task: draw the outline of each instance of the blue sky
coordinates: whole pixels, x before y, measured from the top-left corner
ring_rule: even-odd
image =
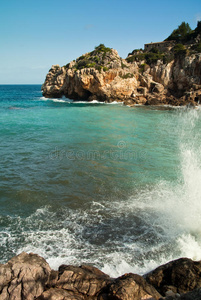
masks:
[[[155,1],[115,0],[104,0],[100,1],[94,0],[76,0],[72,1],[64,0],[11,0],[7,1],[1,1],[0,10],[0,84],[20,84],[24,83],[39,84],[43,83],[46,75],[52,64],[64,65],[74,59],[87,52],[92,51],[94,47],[102,43],[109,47],[116,49],[121,57],[126,58],[128,53],[137,48],[143,48],[144,43],[155,42],[164,40],[168,35],[184,21],[189,23],[193,30],[196,26],[198,20],[201,20],[201,4],[200,0]]]

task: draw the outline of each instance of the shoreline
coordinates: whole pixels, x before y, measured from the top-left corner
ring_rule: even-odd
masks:
[[[85,100],[74,100],[67,98],[64,96],[63,96],[60,98],[51,98],[42,96],[41,99],[41,100],[48,101],[59,102],[63,103],[76,104],[105,104],[110,105],[119,104],[124,105],[128,107],[159,107],[163,108],[163,107],[167,108],[171,108],[175,109],[180,108],[195,108],[195,109],[199,108],[201,104],[197,103],[190,103],[182,105],[173,105],[164,103],[152,105],[142,104],[136,104],[138,103],[132,104],[127,104],[123,101],[117,101],[115,100],[111,102],[106,101],[92,100],[91,101]]]
[[[160,266],[148,273],[142,276],[132,273],[127,273],[117,278],[113,278],[91,265],[71,266],[73,265],[61,265],[57,271],[51,269],[46,260],[37,254],[23,252],[12,258],[6,263],[0,265],[0,295],[2,300],[11,299],[20,300],[24,299],[35,300],[33,299],[42,300],[48,299],[63,300],[69,299],[76,300],[82,300],[86,299],[95,300],[143,300],[147,299],[154,300],[164,299],[169,300],[177,299],[186,300],[198,300],[201,292],[201,282],[200,278],[201,270],[201,261],[196,261],[186,258],[180,258],[169,262]]]

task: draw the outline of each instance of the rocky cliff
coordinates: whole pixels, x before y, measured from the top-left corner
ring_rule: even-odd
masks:
[[[117,278],[112,278],[95,267],[86,265],[79,266],[65,265],[61,265],[57,271],[51,269],[47,262],[41,257],[32,253],[28,254],[24,252],[14,257],[6,263],[0,266],[0,300],[53,300],[114,300],[146,300],[144,299],[155,300],[163,299],[170,300],[176,299],[185,300],[201,300],[201,261],[193,261],[184,257],[161,266],[149,273],[143,276],[131,273],[125,274]]]
[[[109,102],[114,101],[122,101],[126,104],[130,105],[141,104],[162,104],[181,105],[189,103],[195,104],[195,102],[201,101],[201,53],[192,53],[189,55],[184,54],[170,55],[160,55],[154,54],[154,58],[150,53],[137,53],[133,52],[125,59],[120,58],[116,50],[108,48],[101,44],[93,51],[85,54],[65,66],[54,65],[49,71],[42,87],[43,96],[48,97],[55,98],[64,96],[71,99],[91,101],[96,100]]]

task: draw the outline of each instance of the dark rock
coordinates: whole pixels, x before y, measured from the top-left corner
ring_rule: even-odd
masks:
[[[165,291],[171,290],[176,293],[185,293],[201,287],[201,261],[193,261],[187,258],[182,258],[168,263],[159,267],[153,271],[144,276],[147,281],[148,282],[155,287],[158,292],[165,296]]]
[[[151,87],[150,88],[152,93],[158,93],[159,94],[163,92],[164,90],[164,86],[162,84],[155,82],[151,82]]]
[[[58,280],[59,274],[59,272],[54,270],[51,270],[51,271],[47,285],[47,288],[55,287]]]
[[[192,291],[185,294],[181,295],[180,300],[200,300],[201,298],[201,288],[197,289],[196,289]]]
[[[146,101],[145,105],[154,105],[152,106],[156,105],[160,105],[164,103],[160,100],[162,99],[156,98],[151,98]]]
[[[124,105],[133,106],[136,102],[132,99],[128,99],[124,100]]]

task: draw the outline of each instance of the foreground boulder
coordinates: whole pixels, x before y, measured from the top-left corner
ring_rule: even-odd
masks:
[[[23,299],[30,300],[34,299],[38,296],[44,291],[45,287],[48,282],[51,270],[47,262],[41,257],[35,254],[30,253],[30,255],[24,252],[17,256],[14,257],[5,264],[0,266],[0,300],[14,300]]]
[[[134,299],[138,300],[147,299],[159,299],[161,296],[155,289],[154,287],[148,284],[144,278],[136,274],[135,274],[129,273],[131,274],[126,274],[118,278],[110,285],[108,294],[109,298],[107,299],[126,300],[130,300]]]
[[[14,257],[5,264],[0,266],[0,300],[7,300],[80,300],[148,300],[172,300],[176,299],[185,300],[196,300],[201,299],[201,261],[197,262],[184,258],[173,261],[161,266],[143,277],[134,273],[125,274],[115,279],[102,272],[98,269],[92,266],[83,265],[79,267],[70,265],[61,265],[58,271],[51,270],[47,262],[41,257],[32,253],[28,254],[24,252],[19,255]]]
[[[161,296],[155,289],[154,287],[148,284],[144,278],[138,275],[134,274],[127,274],[116,279],[111,278],[107,275],[96,268],[91,266],[82,266],[78,267],[61,265],[56,275],[56,271],[49,282],[49,289],[43,292],[41,296],[37,298],[37,300],[56,299],[77,299],[75,300],[84,299],[96,299],[105,300],[110,299],[129,300],[136,299],[134,300],[153,299],[158,300]]]
[[[201,288],[197,289],[196,289],[191,292],[181,295],[180,300],[200,300],[201,298]]]
[[[60,266],[58,271],[51,270],[47,262],[41,257],[35,254],[28,254],[24,252],[19,255],[14,257],[5,264],[0,266],[0,300],[31,300],[35,299],[40,300],[65,300],[69,299],[74,300],[94,299],[105,300],[110,299],[129,300],[133,299],[137,300],[148,299],[153,299],[158,300],[161,296],[155,289],[154,287],[147,283],[143,277],[135,274],[126,274],[116,279],[112,278],[94,267],[84,265],[79,267],[67,265]]]
[[[146,281],[153,285],[163,296],[169,289],[175,293],[179,293],[180,294],[188,292],[201,287],[201,261],[193,261],[187,258],[182,258],[168,263],[159,267],[145,276]]]
[[[59,269],[59,274],[58,279],[56,283],[56,287],[77,293],[78,291],[81,296],[93,297],[97,297],[100,293],[106,286],[112,282],[112,279],[107,275],[102,272],[96,268],[91,266],[82,266],[78,267],[72,266],[68,266],[62,265]]]

